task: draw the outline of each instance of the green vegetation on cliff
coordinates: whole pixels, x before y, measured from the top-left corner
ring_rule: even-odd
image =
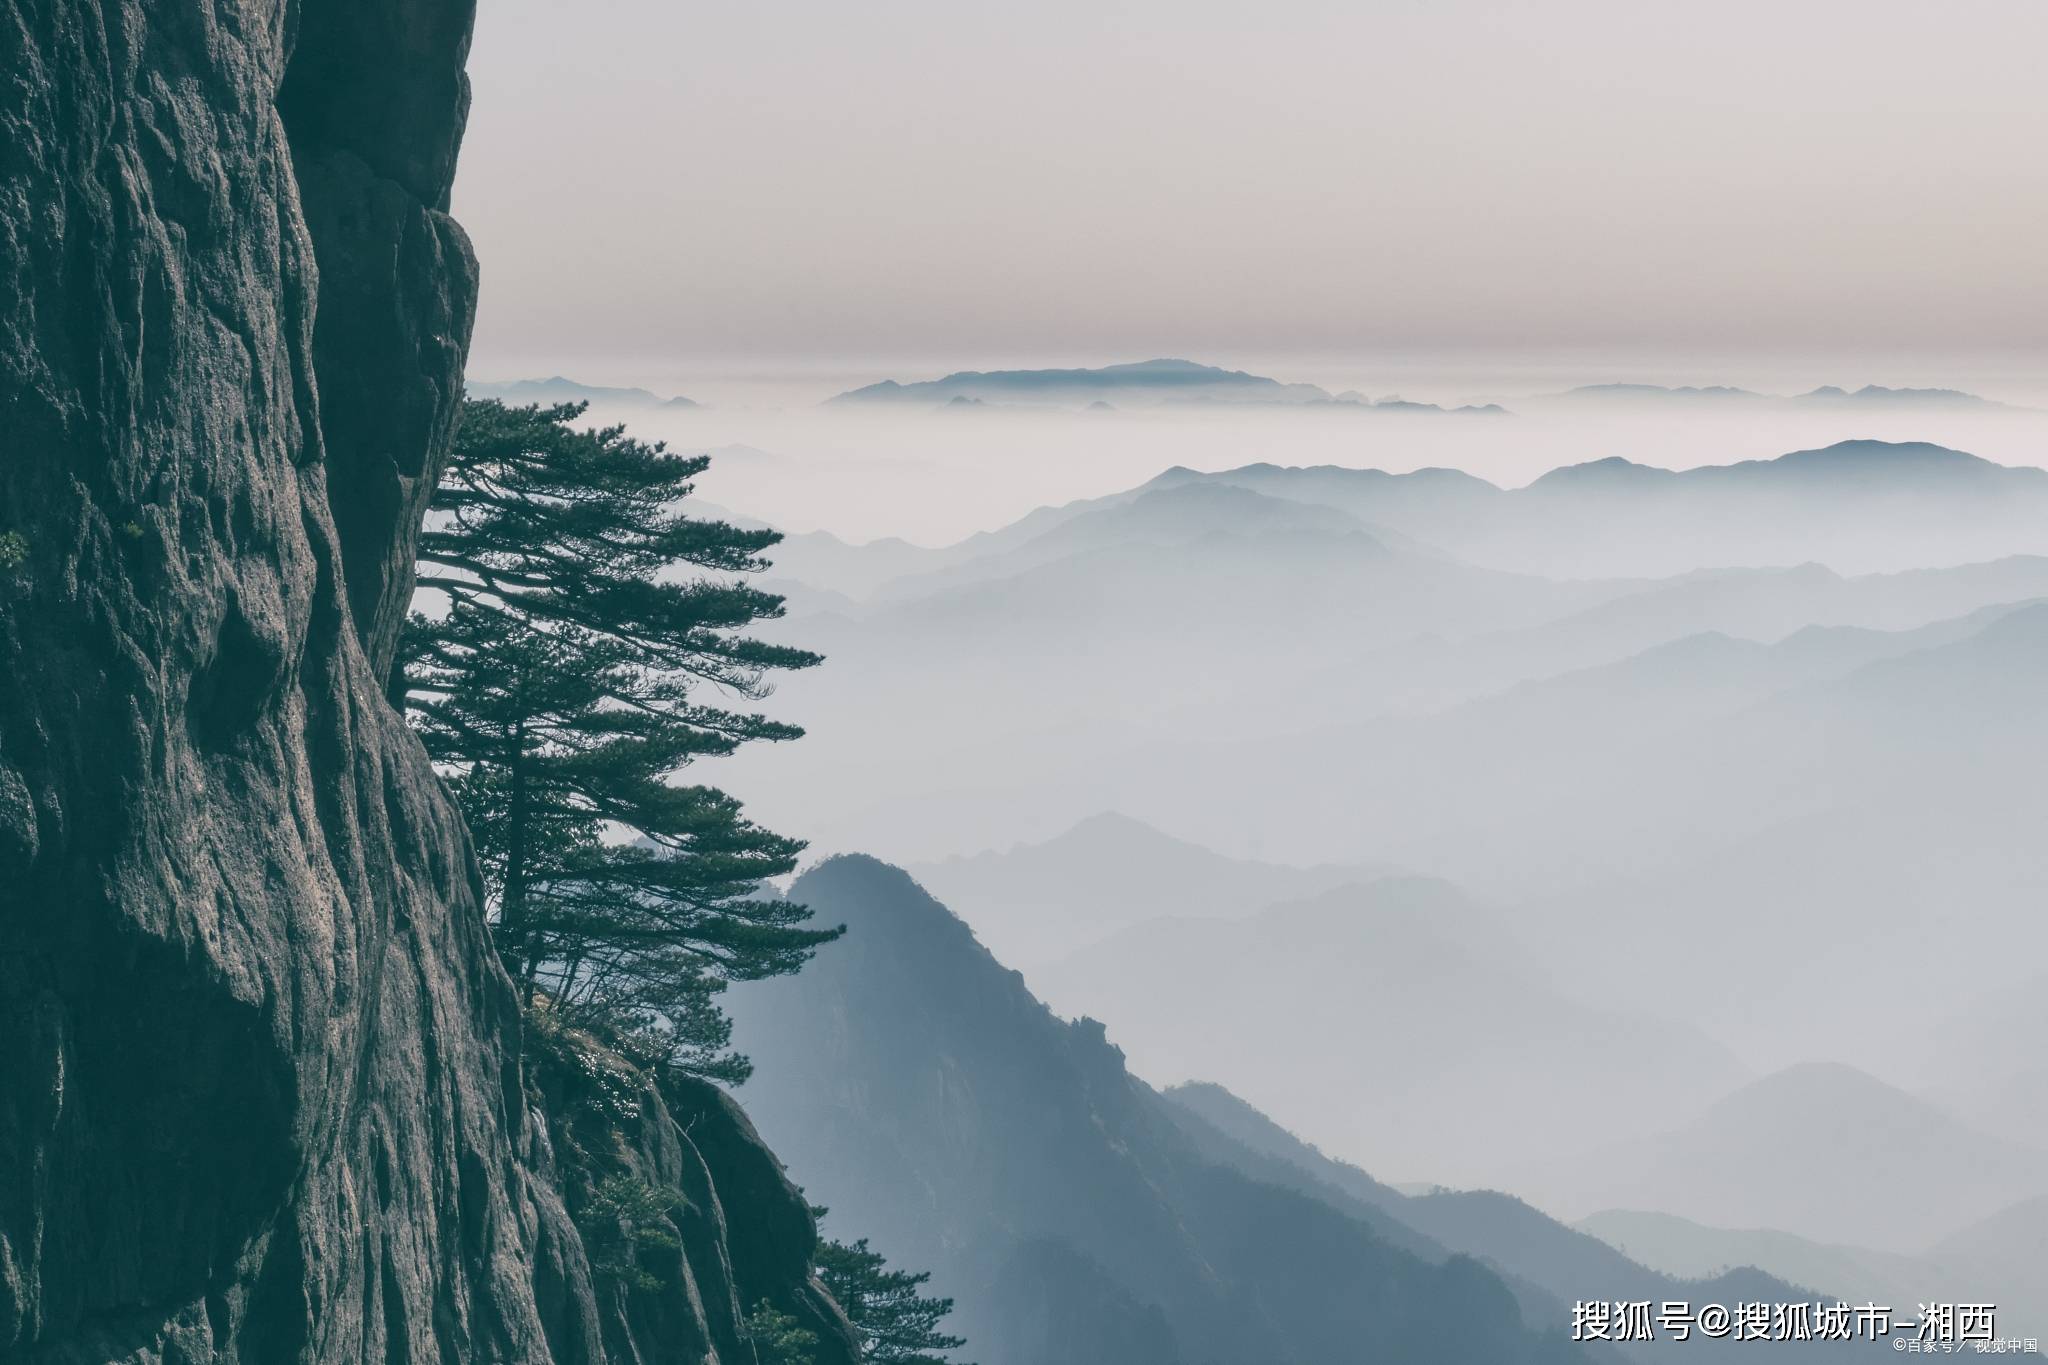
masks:
[[[495,941],[530,1004],[543,997],[559,1022],[599,1030],[636,1059],[732,1082],[747,1076],[716,998],[727,983],[792,972],[837,931],[809,929],[806,908],[760,891],[765,880],[792,871],[803,844],[755,826],[725,792],[675,780],[690,764],[751,742],[793,739],[799,730],[707,698],[763,698],[770,670],[810,667],[818,656],[748,638],[745,627],[780,613],[780,600],[738,580],[778,537],[675,511],[707,464],[608,430],[575,427],[580,406],[509,409],[495,402],[468,402],[421,541],[420,586],[446,599],[444,615],[414,614],[404,640],[404,687],[415,726],[454,790],[474,838],[496,914]]]

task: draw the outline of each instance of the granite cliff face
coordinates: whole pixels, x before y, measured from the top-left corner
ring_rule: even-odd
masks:
[[[736,1110],[706,1096],[687,1136],[658,1102],[600,1158],[698,1187],[683,1242],[706,1273],[678,1278],[659,1312],[596,1278],[555,1178],[552,1135],[519,1068],[515,1001],[486,940],[479,884],[462,827],[385,691],[410,580],[413,541],[455,408],[477,279],[467,242],[445,211],[467,102],[468,1],[0,0],[0,1358],[36,1362],[522,1362],[732,1358],[740,1303],[788,1301],[839,1346],[844,1325],[783,1247],[752,1247],[744,1232],[773,1224],[800,1241],[809,1216]]]

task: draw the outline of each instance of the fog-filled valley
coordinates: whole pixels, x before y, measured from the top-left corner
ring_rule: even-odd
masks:
[[[722,412],[619,401],[592,411],[713,456],[699,493],[721,516],[792,527],[764,580],[788,605],[767,633],[830,661],[782,684],[771,705],[807,736],[730,759],[724,777],[761,817],[810,839],[813,856],[872,854],[908,871],[831,861],[792,893],[852,929],[798,982],[736,990],[741,1045],[764,1067],[746,1099],[799,1181],[938,1277],[980,1337],[1007,1340],[1000,1314],[1079,1276],[1117,1289],[1100,1309],[1137,1359],[1205,1326],[1144,1239],[1106,1247],[1046,1200],[1070,1156],[1047,1155],[979,1226],[952,1201],[1034,1137],[961,1134],[957,1154],[918,1149],[910,1117],[950,1092],[995,1126],[1003,1103],[1036,1104],[1037,1062],[965,1055],[946,1039],[1029,1026],[1094,1097],[1117,1075],[1112,1132],[1183,1116],[1169,1145],[1224,1142],[1172,1099],[1213,1094],[1298,1148],[1261,1178],[1362,1181],[1352,1207],[1434,1255],[1466,1247],[1507,1274],[1538,1319],[1572,1294],[1529,1284],[1545,1237],[1627,1252],[1628,1274],[1694,1277],[1740,1266],[1851,1299],[1890,1285],[1995,1282],[2014,1321],[2048,1318],[2048,1293],[2029,1250],[2048,1182],[2044,1072],[2048,784],[2048,473],[2035,466],[2048,416],[1955,393],[1773,397],[1621,388],[1526,396],[1498,411],[1392,408],[1355,394],[1145,397],[1084,371],[857,394],[804,410]],[[897,946],[908,904],[973,933],[919,980],[1011,968],[958,1005],[1007,1018],[888,1021],[888,946],[861,940],[863,916],[882,915]],[[1469,1227],[1437,1205],[1401,1191],[1504,1191]],[[799,1064],[828,1033],[841,1050],[821,1074]],[[928,1033],[941,1055],[888,1068]],[[1210,1195],[1170,1194],[1180,1219]]]

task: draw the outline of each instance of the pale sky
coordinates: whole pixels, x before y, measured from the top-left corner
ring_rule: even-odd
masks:
[[[1554,348],[1940,354],[2048,352],[2048,5],[2039,0],[1727,0],[1681,5],[1652,1],[1041,0],[1001,4],[938,0],[485,1],[471,61],[476,101],[454,203],[484,262],[478,357],[658,355],[783,363],[906,356],[1064,363],[1149,356],[1419,349],[1539,354]]]

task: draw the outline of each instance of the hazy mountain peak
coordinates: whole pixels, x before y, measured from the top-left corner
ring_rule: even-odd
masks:
[[[1645,465],[1617,456],[1556,468],[1532,482],[1524,492],[1555,494],[1595,490],[1604,492],[1656,487],[1663,493],[1707,485],[1732,487],[1765,480],[1791,480],[1796,487],[1811,478],[1843,481],[1843,485],[1882,492],[1873,480],[1916,480],[1958,478],[1969,483],[1985,477],[2048,481],[2048,472],[2025,467],[2002,466],[1969,453],[1925,441],[1891,441],[1854,437],[1816,448],[1793,451],[1769,458],[1675,470]]]
[[[1989,613],[1990,619],[1976,632],[1898,657],[1876,661],[1846,681],[1851,688],[1878,689],[1903,709],[1941,704],[1967,692],[1982,701],[2001,694],[2017,705],[2034,693],[2044,670],[2048,670],[2048,602],[2031,602]]]
[[[1356,482],[1411,484],[1452,484],[1498,491],[1497,487],[1488,481],[1464,470],[1442,466],[1427,466],[1399,473],[1375,467],[1359,467],[1331,464],[1309,465],[1283,465],[1270,462],[1256,462],[1198,476],[1204,478],[1227,482],[1258,480],[1346,480]]]
[[[1363,524],[1346,512],[1325,505],[1272,496],[1251,488],[1220,482],[1193,481],[1146,489],[1136,499],[1077,518],[1049,534],[1073,534],[1081,527],[1101,519],[1114,519],[1127,524],[1145,522],[1191,527],[1196,525],[1238,534],[1255,531],[1277,524],[1294,530],[1339,533],[1364,531]]]
[[[1721,1100],[1715,1108],[1737,1109],[1752,1106],[1775,1109],[1793,1101],[1805,1103],[1818,1096],[1823,1104],[1847,1100],[1859,1104],[1903,1102],[1916,1104],[1920,1102],[1857,1067],[1834,1061],[1812,1061],[1792,1064],[1755,1080]]]
[[[1127,854],[1135,848],[1146,846],[1178,852],[1201,852],[1198,846],[1171,836],[1151,825],[1120,812],[1105,810],[1083,818],[1064,832],[1036,847],[1055,848],[1067,846],[1113,847]],[[1020,844],[1012,847],[1014,851],[1028,846]]]
[[[1121,813],[1107,811],[1088,817],[1049,839],[915,867],[915,876],[978,930],[1006,960],[1025,967],[1044,962],[1134,924],[1168,916],[1198,919],[1249,917],[1265,907],[1386,874],[1386,869],[1367,865],[1296,867],[1229,857]]]
[[[1553,469],[1532,482],[1527,491],[1579,490],[1591,487],[1623,487],[1675,477],[1674,471],[1638,463],[1621,456],[1610,456],[1599,459]]]
[[[959,399],[1087,405],[1115,396],[1137,402],[1187,398],[1207,400],[1288,403],[1331,401],[1328,393],[1315,385],[1292,383],[1179,358],[1159,358],[1092,368],[1063,368],[954,372],[937,379],[905,383],[889,378],[830,398],[831,403],[926,401],[940,404]]]
[[[1852,392],[1839,386],[1825,385],[1798,396],[1794,402],[1837,404],[1864,407],[1900,407],[1923,406],[1981,408],[1999,408],[2007,405],[1959,390],[1934,387],[1890,387],[1873,384],[1866,384]]]
[[[1150,360],[1109,365],[1101,368],[1100,373],[1117,375],[1132,374],[1189,374],[1212,375],[1224,374],[1241,375],[1240,371],[1226,371],[1219,368],[1180,358],[1159,358]]]
[[[1651,1208],[1717,1224],[1781,1228],[1810,1238],[1907,1251],[2019,1199],[2048,1191],[2048,1154],[1988,1136],[1949,1113],[1854,1067],[1835,1062],[1808,1062],[1784,1068],[1730,1091],[1689,1124],[1657,1137],[1601,1150],[1571,1164],[1563,1181],[1535,1176],[1587,1212],[1600,1208]]]
[[[468,381],[464,388],[470,398],[493,399],[514,404],[587,402],[597,406],[645,408],[654,407],[680,409],[700,406],[691,399],[679,396],[665,399],[646,389],[635,387],[611,387],[581,383],[560,375],[544,378],[533,378],[510,381]]]
[[[1131,1075],[1105,1028],[1091,1016],[1061,1021],[985,951],[962,951],[965,928],[906,876],[870,859],[835,858],[803,876],[792,891],[828,921],[848,921],[847,937],[823,949],[799,982],[769,980],[733,991],[737,1041],[763,1063],[748,1089],[750,1113],[808,1191],[898,1263],[931,1268],[933,1291],[956,1299],[956,1328],[1005,1363],[1111,1361],[1124,1365],[1251,1360],[1300,1365],[1367,1358],[1556,1363],[1580,1358],[1564,1341],[1564,1310],[1548,1306],[1526,1331],[1514,1295],[1475,1260],[1445,1260],[1443,1249],[1354,1198],[1377,1188],[1355,1171],[1340,1188],[1262,1163],[1256,1176],[1236,1163],[1257,1153],[1195,1138],[1177,1106]],[[1019,1250],[1058,1243],[1066,1271],[1020,1273]],[[1287,1140],[1241,1109],[1237,1125],[1273,1145]],[[1133,1345],[1132,1323],[1155,1322],[1154,1346]],[[1384,1300],[1416,1311],[1360,1311]]]
[[[1888,441],[1864,438],[1851,438],[1818,448],[1789,452],[1773,460],[1755,463],[1790,465],[1835,462],[1950,465],[1959,467],[1994,466],[1992,462],[1967,452],[1924,441]]]
[[[1747,389],[1723,385],[1693,386],[1671,386],[1634,382],[1612,382],[1579,386],[1568,391],[1566,397],[1619,397],[1747,399],[1760,398],[1766,396]]]
[[[2007,405],[1959,390],[1933,387],[1888,387],[1869,383],[1853,390],[1829,383],[1790,397],[1724,385],[1678,386],[1632,382],[1615,382],[1580,386],[1553,397],[1563,400],[1681,404],[1728,403],[1785,408],[1839,407],[1864,409],[1949,408],[2001,408]]]

